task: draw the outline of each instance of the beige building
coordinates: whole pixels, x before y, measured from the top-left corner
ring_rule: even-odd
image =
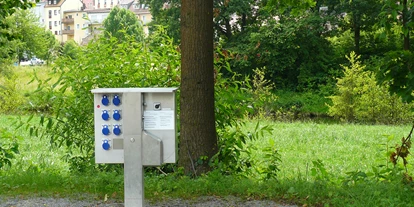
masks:
[[[79,44],[81,44],[83,38],[87,37],[89,35],[89,31],[88,26],[89,22],[87,19],[87,13],[83,11],[69,10],[63,12],[62,25],[63,23],[62,30],[62,42],[65,42],[69,40],[73,40]]]
[[[62,43],[72,39],[79,44],[87,42],[92,38],[92,31],[98,31],[102,24],[104,20],[109,14],[112,8],[116,6],[127,9],[133,12],[142,23],[144,28],[144,33],[148,35],[148,28],[147,24],[152,21],[152,15],[150,14],[148,6],[140,3],[140,0],[41,0],[34,11],[40,18],[41,23],[55,35],[56,39]]]
[[[63,42],[65,42],[63,31],[64,25],[62,24],[62,20],[64,16],[64,11],[77,10],[82,10],[83,4],[81,0],[47,0],[44,9],[44,23],[46,28],[50,30],[54,34],[58,41]]]
[[[121,0],[94,0],[94,9],[99,9],[112,8],[117,5],[120,4]]]

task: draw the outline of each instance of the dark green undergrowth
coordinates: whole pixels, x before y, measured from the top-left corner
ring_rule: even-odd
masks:
[[[275,114],[275,118],[279,120],[293,120],[316,119],[323,119],[327,121],[332,120],[327,116],[328,112],[328,108],[327,103],[330,103],[330,99],[324,96],[323,94],[314,92],[296,92],[284,90],[277,90],[274,94],[278,97],[273,104],[274,111],[279,111],[279,114]]]

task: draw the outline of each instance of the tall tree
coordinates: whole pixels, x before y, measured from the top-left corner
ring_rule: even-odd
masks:
[[[164,26],[167,33],[169,37],[172,37],[175,43],[180,43],[180,14],[181,0],[144,0],[144,3],[148,4],[150,8],[151,13],[153,20],[149,24],[151,32],[156,31],[155,25],[160,25]]]
[[[252,0],[234,0],[230,1],[226,0],[214,0],[214,27],[218,36],[224,37],[229,40],[234,35],[240,32],[245,31],[248,26],[255,23],[258,19],[258,13],[260,8],[263,8],[264,5],[262,1]]]
[[[105,34],[107,37],[111,36],[115,37],[121,41],[126,40],[126,35],[134,36],[137,41],[142,41],[144,38],[144,33],[142,24],[133,12],[124,8],[114,7],[109,14],[108,17],[104,20],[103,25],[105,29]]]
[[[17,10],[22,9],[27,9],[33,7],[38,0],[33,1],[29,0],[18,0],[20,1],[12,0],[2,0],[0,6],[0,58],[0,63],[2,63],[4,59],[9,57],[8,56],[10,55],[10,51],[14,51],[13,50],[10,46],[11,42],[12,44],[16,43],[15,39],[19,37],[14,32],[9,29],[10,24],[6,22],[6,18],[16,12]]]
[[[410,34],[414,27],[413,14],[414,10],[413,8],[414,4],[414,0],[384,0],[384,4],[380,18],[381,24],[385,27],[387,31],[390,31],[395,24],[401,27],[400,33],[403,37],[403,50],[410,50]]]
[[[380,71],[378,74],[380,81],[389,81],[390,85],[389,90],[393,93],[397,93],[406,101],[414,101],[414,54],[411,50],[410,35],[414,27],[414,23],[413,19],[414,13],[414,0],[384,0],[384,4],[380,18],[382,26],[389,32],[396,32],[403,37],[402,44],[402,50],[388,52]]]
[[[371,30],[378,19],[377,18],[381,10],[382,4],[377,0],[346,0],[341,3],[343,10],[347,15],[345,17],[347,27],[350,28],[354,35],[354,50],[357,54],[361,54],[361,48],[360,44],[361,40],[361,31],[367,31]]]
[[[181,11],[181,49],[182,53],[181,60],[180,117],[181,128],[180,135],[180,154],[179,165],[183,167],[186,173],[190,173],[194,175],[198,175],[209,170],[208,160],[217,153],[217,138],[215,126],[214,89],[213,47],[213,1],[199,0],[182,0]]]
[[[46,31],[45,28],[38,23],[38,18],[29,10],[17,10],[14,14],[7,17],[2,21],[7,28],[7,29],[2,28],[0,31],[6,33],[12,37],[12,39],[0,38],[0,55],[4,58],[10,58],[14,59],[17,55],[18,60],[22,60],[24,58],[28,58],[35,56],[45,60],[50,60],[52,54],[56,52],[58,48],[58,43],[55,37],[50,31]]]

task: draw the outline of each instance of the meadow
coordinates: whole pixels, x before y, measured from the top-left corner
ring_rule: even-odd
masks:
[[[265,155],[264,148],[273,144],[280,156],[276,179],[261,179],[252,174],[238,174],[224,175],[217,170],[197,178],[191,178],[178,172],[166,174],[161,173],[155,168],[147,168],[145,180],[145,197],[151,200],[159,200],[167,197],[193,199],[199,196],[211,195],[221,197],[231,195],[249,199],[267,199],[307,206],[414,206],[412,199],[414,195],[413,183],[403,183],[400,170],[392,171],[393,167],[389,160],[389,153],[397,144],[401,143],[401,138],[407,136],[411,128],[411,125],[375,125],[324,123],[317,123],[310,121],[282,122],[265,119],[246,120],[245,132],[253,131],[259,121],[259,126],[269,125],[273,130],[258,139],[249,141],[245,147],[252,149],[242,155],[255,161],[255,168],[263,167],[261,161]],[[33,196],[71,197],[79,199],[88,199],[103,200],[108,197],[117,200],[123,200],[123,179],[122,170],[104,171],[71,172],[65,156],[64,148],[52,147],[49,140],[30,136],[28,129],[22,128],[17,129],[14,123],[20,119],[28,119],[26,115],[20,116],[8,114],[0,114],[0,128],[13,133],[19,144],[19,153],[12,161],[11,167],[3,167],[0,172],[0,196],[18,196],[23,198]],[[16,71],[22,83],[30,81],[31,67],[24,67],[20,71]],[[28,93],[36,84],[21,84],[22,92]],[[412,160],[409,155],[407,173],[412,174],[413,169]],[[36,115],[32,122],[38,121],[40,115]]]

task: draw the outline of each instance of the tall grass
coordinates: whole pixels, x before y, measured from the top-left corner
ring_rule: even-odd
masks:
[[[300,176],[308,176],[313,161],[320,160],[330,172],[340,177],[345,176],[347,172],[356,171],[362,171],[366,172],[372,170],[372,166],[386,165],[388,161],[387,152],[399,142],[403,136],[407,136],[411,128],[409,125],[403,126],[371,125],[345,124],[329,124],[306,122],[298,122],[292,123],[261,121],[263,125],[271,125],[274,130],[272,135],[268,135],[264,138],[260,140],[254,141],[254,145],[261,149],[268,145],[270,139],[273,139],[282,157],[281,170],[280,175],[285,178],[290,179]],[[255,126],[256,122],[251,122],[251,124],[246,130],[250,130]],[[262,153],[257,151],[259,155]]]
[[[35,72],[40,81],[44,81],[50,77],[50,73],[52,72],[53,68],[50,66],[43,65],[45,66],[17,66],[13,68],[13,72],[18,78],[17,84],[17,88],[21,89],[20,93],[21,92],[25,93],[29,93],[36,89],[38,85],[38,81],[31,81],[34,77]],[[51,77],[55,80],[59,77]]]

